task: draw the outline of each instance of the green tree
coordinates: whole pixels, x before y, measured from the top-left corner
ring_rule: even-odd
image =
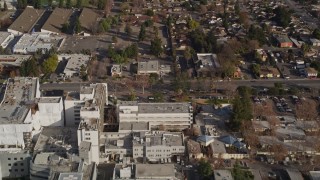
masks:
[[[72,3],[71,0],[66,0],[66,8],[69,9],[72,7]]]
[[[252,106],[250,97],[250,93],[246,90],[242,92],[239,92],[238,90],[238,95],[236,95],[233,101],[233,111],[232,116],[230,120],[230,128],[233,130],[238,131],[240,128],[243,122],[251,120],[253,116],[252,113]]]
[[[259,64],[253,64],[252,63],[251,68],[252,71],[255,76],[260,77],[260,69],[261,69]]]
[[[41,0],[34,0],[33,3],[34,8],[39,9],[42,7],[41,1],[42,2]]]
[[[287,8],[283,7],[276,7],[278,8],[274,9],[275,17],[273,18],[277,23],[279,25],[283,27],[287,27],[289,24],[291,20],[291,13]]]
[[[234,7],[235,13],[239,15],[240,11],[240,7],[239,0],[237,0],[235,3]]]
[[[164,102],[164,98],[163,94],[159,92],[155,92],[153,95],[155,103],[156,102]]]
[[[153,16],[154,14],[154,13],[152,9],[147,9],[145,14],[148,16]]]
[[[125,52],[124,52],[127,57],[130,58],[136,58],[138,55],[138,45],[134,43],[135,44],[132,44],[125,48]]]
[[[146,28],[144,24],[142,24],[140,30],[138,37],[139,42],[140,41],[144,41],[146,37]]]
[[[234,180],[253,180],[254,178],[254,176],[250,171],[242,169],[241,168],[238,162],[236,162],[232,170],[231,169],[231,173],[232,175]]]
[[[75,22],[74,28],[74,32],[77,34],[81,32],[82,30],[81,24],[79,18],[77,18]]]
[[[59,6],[59,8],[63,8],[64,6],[64,0],[59,0],[58,8]]]
[[[76,7],[78,8],[82,8],[82,0],[77,0],[76,3]]]
[[[197,23],[197,21],[192,19],[188,19],[187,24],[189,29],[193,30],[198,28],[200,25],[198,21]]]
[[[51,7],[52,5],[53,0],[48,0],[48,6]]]
[[[4,11],[7,11],[8,9],[8,7],[6,1],[4,1]]]
[[[105,1],[107,0],[98,0],[97,8],[100,10],[103,10],[105,7],[106,2]]]
[[[155,38],[152,42],[151,40],[151,45],[150,49],[152,54],[158,57],[162,54],[163,50],[162,44],[162,40],[159,38]]]
[[[58,63],[58,56],[56,55],[54,55],[50,57],[44,61],[42,65],[43,71],[46,74],[53,73],[57,67]]]
[[[131,28],[130,24],[126,24],[125,29],[126,34],[129,36],[131,36],[132,32],[132,28]]]
[[[62,29],[60,30],[64,33],[68,33],[70,30],[70,25],[67,21],[67,23],[62,24]]]
[[[314,33],[312,33],[315,38],[320,39],[320,31],[317,27],[313,32]]]
[[[33,57],[32,58],[26,61],[22,62],[22,63],[19,70],[20,71],[20,75],[23,76],[27,76],[38,77],[39,75],[39,68],[37,64],[37,60]]]
[[[199,163],[198,170],[199,173],[204,179],[209,178],[211,177],[209,176],[211,176],[213,172],[211,164],[207,161],[206,161],[203,159],[201,159]]]

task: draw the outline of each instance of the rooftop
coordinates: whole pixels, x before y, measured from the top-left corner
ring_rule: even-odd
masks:
[[[63,59],[68,61],[66,66],[64,70],[64,72],[69,71],[81,72],[80,71],[81,66],[82,66],[86,67],[91,58],[89,55],[77,54],[63,54],[58,56],[58,59]]]
[[[4,66],[15,66],[19,67],[21,64],[23,62],[29,59],[30,59],[31,56],[29,55],[0,55],[0,64]]]
[[[134,101],[121,101],[119,104],[119,109],[123,111],[123,112],[127,109],[126,106],[138,106],[138,113],[191,113],[192,111],[192,107],[190,103],[138,103]]]
[[[93,130],[97,130],[98,128],[98,119],[91,118],[89,119],[85,119],[80,122],[79,129]]]
[[[200,63],[200,67],[207,67],[220,68],[220,65],[218,61],[217,60],[217,56],[216,54],[208,53],[199,53],[198,52],[197,57],[196,63]]]
[[[34,9],[33,7],[27,6],[20,16],[12,23],[8,29],[10,29],[23,33],[27,33],[31,32],[33,27],[40,18],[43,15],[44,11],[43,9]]]
[[[80,94],[93,94],[94,90],[94,87],[88,86],[81,86],[80,90]]]
[[[61,31],[62,25],[68,22],[69,18],[71,15],[73,11],[70,9],[55,8],[48,19],[45,23],[41,29],[41,31],[44,30],[53,32],[58,33],[62,32]]]
[[[81,180],[83,179],[82,176],[84,174],[80,173],[76,173],[75,172],[71,173],[60,173],[59,178],[58,180]]]
[[[200,143],[197,142],[191,139],[189,139],[187,143],[188,151],[189,155],[190,153],[193,154],[197,154],[201,153],[201,150]]]
[[[154,72],[158,72],[159,68],[159,62],[156,60],[151,60],[147,61],[139,61],[138,64],[138,73],[143,73]]]
[[[211,148],[214,153],[215,154],[222,153],[226,153],[226,151],[225,144],[222,142],[216,139],[215,140],[214,142],[210,144]]]
[[[16,53],[35,52],[39,49],[50,49],[53,47],[57,47],[59,46],[59,42],[64,38],[60,36],[55,36],[44,33],[33,33],[31,34],[26,34],[22,35],[18,41],[15,45],[13,49],[14,52]]]
[[[149,130],[149,123],[145,122],[120,122],[119,125],[119,131],[132,130],[141,130],[139,131],[145,130],[145,131]]]
[[[0,105],[0,113],[1,115],[0,120],[0,124],[23,123],[27,123],[25,122],[24,121],[26,116],[30,109],[27,105],[32,104],[36,97],[36,93],[38,84],[38,80],[37,78],[25,77],[17,77],[13,79],[8,79],[5,93],[4,98]]]
[[[93,27],[97,24],[98,17],[99,17],[98,13],[97,13],[92,9],[87,8],[83,8],[81,13],[79,17],[79,22],[80,20],[81,25],[85,31],[87,31],[91,32]]]
[[[12,39],[13,41],[13,35],[11,33],[7,32],[0,32],[0,44],[1,44],[3,48],[7,47],[7,46],[11,41]],[[11,38],[8,39],[8,37],[10,37],[11,35]]]
[[[145,144],[147,146],[183,146],[183,137],[181,133],[165,132],[157,131],[153,131],[150,133],[138,133],[134,135],[133,140],[133,145],[143,145]]]
[[[164,177],[162,178],[171,177],[175,177],[175,169],[174,164],[136,164],[136,170],[135,174],[136,178],[151,178]]]
[[[77,130],[76,128],[62,127],[57,128],[55,127],[44,127],[38,139],[34,148],[35,151],[50,152],[51,152],[51,148],[63,147],[66,151],[77,148],[77,136],[76,132]]]

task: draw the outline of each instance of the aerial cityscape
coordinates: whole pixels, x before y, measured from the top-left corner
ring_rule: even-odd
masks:
[[[126,179],[189,180],[320,180],[320,0],[0,0],[0,180],[122,180]]]

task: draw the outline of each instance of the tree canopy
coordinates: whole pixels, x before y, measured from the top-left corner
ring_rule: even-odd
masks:
[[[283,7],[276,7],[278,8],[274,9],[275,17],[272,19],[277,22],[277,24],[283,27],[287,27],[291,21],[291,14],[292,14],[287,8]]]
[[[151,45],[150,50],[152,54],[158,57],[162,54],[163,50],[162,45],[162,40],[159,38],[155,38],[155,39],[151,41]]]
[[[317,27],[313,32],[314,33],[312,33],[315,38],[320,39],[320,31]]]
[[[254,178],[254,176],[250,171],[243,169],[242,170],[238,162],[236,162],[232,170],[231,171],[232,175],[234,179],[235,180],[253,180]]]
[[[144,41],[146,37],[146,29],[145,24],[142,24],[140,30],[138,37],[139,42],[140,41]]]
[[[212,174],[213,172],[211,164],[207,161],[206,161],[203,159],[201,159],[199,163],[198,170],[199,174],[204,178],[209,178]]]
[[[199,28],[194,30],[189,33],[189,37],[191,41],[191,44],[194,50],[199,53],[215,53],[218,51],[217,40],[213,32],[211,31],[206,34],[200,29]]]
[[[39,75],[39,68],[37,64],[37,60],[33,57],[32,58],[26,61],[22,62],[21,66],[20,67],[20,75],[23,76],[27,76],[38,77]]]
[[[57,55],[53,55],[51,56],[43,62],[42,67],[44,68],[42,68],[44,73],[46,74],[53,73],[57,67],[58,63],[58,57]]]

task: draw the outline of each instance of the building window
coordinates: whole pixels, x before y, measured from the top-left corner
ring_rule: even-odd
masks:
[[[9,172],[11,172],[11,169],[9,169]]]
[[[11,158],[8,158],[8,160],[11,160]]]
[[[14,160],[17,160],[17,158],[14,158]]]
[[[20,160],[23,160],[23,157],[20,157]]]
[[[24,169],[21,169],[21,172],[24,172]]]
[[[90,138],[88,137],[86,137],[85,140],[90,140]]]
[[[17,166],[17,163],[14,163],[14,166]]]
[[[24,163],[20,163],[21,166],[24,166]]]
[[[18,172],[18,169],[15,169],[15,172]]]
[[[90,136],[90,133],[85,133],[86,136]]]
[[[8,165],[9,166],[11,166],[10,162]]]

